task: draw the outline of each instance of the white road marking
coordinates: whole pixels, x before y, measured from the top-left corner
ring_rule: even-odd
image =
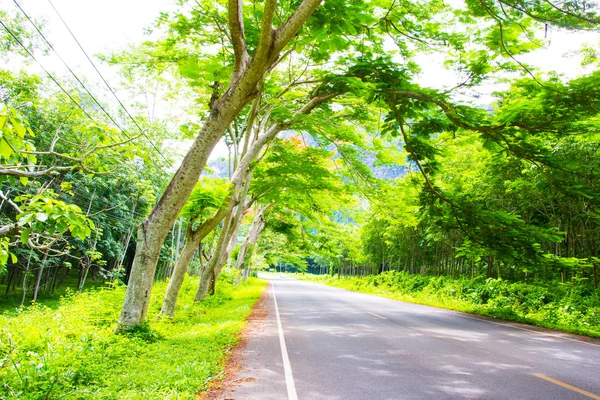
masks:
[[[274,284],[272,284],[272,289],[277,323],[280,342],[282,356],[288,397],[289,400],[298,400],[294,381],[290,362],[287,350],[281,321],[276,298]]]
[[[385,319],[386,320],[387,318],[377,314],[369,312],[366,312],[369,314],[381,319]]]

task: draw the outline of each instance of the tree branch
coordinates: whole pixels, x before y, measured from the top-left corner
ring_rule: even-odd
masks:
[[[403,117],[398,109],[392,101],[389,101],[388,104],[395,114],[405,144],[405,148],[409,153],[417,166],[427,185],[432,192],[441,200],[448,204],[459,227],[468,237],[470,237],[469,233],[465,229],[460,220],[456,209],[457,205],[438,190],[428,176],[413,149],[408,139],[408,136],[404,128],[404,121]]]
[[[241,72],[249,57],[246,46],[243,19],[243,0],[228,0],[228,21],[231,34],[231,40],[234,51],[234,59],[235,57],[233,73],[234,79],[240,76]]]
[[[286,46],[297,33],[302,26],[322,1],[323,0],[303,0],[303,1],[283,25],[276,31],[274,47],[275,52],[277,53]]]
[[[272,54],[274,38],[272,25],[276,7],[277,0],[266,0],[264,5],[263,18],[261,23],[261,27],[258,45],[254,58],[261,60],[267,60]]]
[[[57,166],[53,166],[47,169],[39,171],[27,171],[8,169],[4,169],[0,170],[0,175],[4,175],[18,177],[24,177],[31,178],[50,175],[54,175],[58,174],[60,170],[70,170],[74,168],[73,166],[63,166],[65,167]]]

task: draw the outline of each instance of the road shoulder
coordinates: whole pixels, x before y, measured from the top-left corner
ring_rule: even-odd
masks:
[[[199,397],[203,400],[230,400],[275,399],[279,400],[286,397],[286,390],[284,373],[279,344],[277,327],[272,294],[272,283],[269,283],[260,299],[255,305],[251,314],[248,318],[248,323],[241,335],[239,344],[232,350],[225,368],[225,377],[221,380],[214,382],[209,389]]]

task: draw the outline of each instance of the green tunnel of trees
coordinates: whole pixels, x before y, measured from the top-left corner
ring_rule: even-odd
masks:
[[[119,96],[128,96],[127,107],[91,95],[106,88],[77,81],[72,74],[49,76],[8,69],[0,71],[0,198],[0,256],[3,290],[24,304],[65,284],[81,290],[87,281],[127,283],[127,296],[119,325],[126,329],[144,321],[153,279],[169,280],[162,313],[173,316],[181,283],[188,273],[201,275],[196,301],[212,293],[220,271],[230,267],[238,284],[253,270],[288,264],[297,270],[342,276],[376,274],[392,270],[462,279],[483,276],[528,283],[557,282],[597,289],[600,242],[600,136],[599,132],[600,74],[596,49],[590,45],[577,50],[585,69],[576,77],[567,77],[526,64],[521,57],[547,44],[547,31],[587,31],[593,36],[598,29],[597,5],[586,3],[467,1],[459,6],[436,0],[410,1],[306,1],[298,2],[197,2],[157,17],[153,39],[100,58],[120,71]],[[37,35],[43,24],[2,10],[3,35],[0,42],[4,57],[31,63],[36,54],[53,53],[53,47]],[[435,53],[459,82],[428,85],[418,58]],[[220,140],[228,149],[227,157],[207,159]],[[494,87],[488,102],[477,98],[476,91]],[[191,143],[186,158],[180,156]]]

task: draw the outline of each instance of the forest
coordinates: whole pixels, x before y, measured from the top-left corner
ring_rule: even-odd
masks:
[[[194,1],[179,0],[173,10],[157,14],[145,41],[99,55],[87,54],[55,6],[50,4],[98,75],[86,78],[60,56],[45,23],[29,3],[14,0],[0,8],[0,269],[0,373],[7,383],[0,390],[0,398],[86,398],[99,390],[110,398],[187,398],[207,387],[266,283],[253,277],[261,270],[294,271],[302,278],[444,307],[461,300],[455,308],[600,337],[600,113],[599,5],[585,1],[513,0],[410,0]],[[138,375],[126,389],[101,377],[113,358],[129,364],[135,347],[146,355],[137,373],[153,362],[170,363],[156,354],[168,347],[175,354],[206,351],[209,361],[193,362],[170,377],[158,376],[148,384]],[[554,70],[562,55],[541,66],[537,53],[552,46],[552,35],[584,35],[588,42],[570,50],[570,61],[579,64],[568,74]],[[214,337],[193,351],[176,326],[204,326]],[[43,66],[48,56],[60,61],[60,73]],[[230,317],[227,327],[208,324]],[[65,325],[43,320],[64,319]]]

